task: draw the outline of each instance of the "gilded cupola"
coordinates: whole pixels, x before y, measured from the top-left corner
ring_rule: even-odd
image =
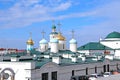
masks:
[[[34,45],[34,41],[32,39],[32,33],[30,33],[30,37],[27,41],[26,43],[29,45]]]
[[[65,38],[61,33],[58,33],[57,38],[59,40],[63,40],[64,42]]]
[[[29,39],[26,43],[29,45],[34,45],[34,43],[32,39]]]

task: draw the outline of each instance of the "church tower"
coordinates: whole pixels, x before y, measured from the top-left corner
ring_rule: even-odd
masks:
[[[51,46],[51,52],[56,53],[59,51],[58,44],[58,40],[55,38],[54,38],[50,40]]]
[[[50,40],[52,40],[52,39],[57,37],[58,33],[56,31],[56,27],[54,23],[53,22],[52,28],[52,32],[50,34]]]
[[[58,38],[59,43],[58,44],[59,50],[65,50],[66,48],[66,42],[65,38],[62,34],[60,30],[60,28],[61,24],[59,22],[58,24],[59,28],[59,32],[56,38],[57,40]]]
[[[77,42],[74,38],[74,31],[72,29],[72,39],[69,41],[70,45],[70,51],[75,52],[77,52]]]
[[[30,53],[31,50],[33,50],[34,42],[32,39],[32,33],[30,33],[30,36],[26,43],[27,45],[27,53]]]
[[[41,41],[39,41],[39,51],[44,52],[48,50],[48,42],[45,38],[44,40],[44,36],[45,32],[43,31],[42,33],[43,37]]]

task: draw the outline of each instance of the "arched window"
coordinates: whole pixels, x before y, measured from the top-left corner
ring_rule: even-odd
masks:
[[[45,51],[46,49],[46,44],[45,46]]]
[[[65,47],[64,46],[66,45],[63,44],[63,50]]]

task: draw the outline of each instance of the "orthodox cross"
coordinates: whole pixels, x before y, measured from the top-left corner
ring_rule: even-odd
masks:
[[[52,24],[54,25],[55,24],[55,20],[52,20]]]
[[[72,30],[71,33],[72,31],[72,38],[74,38],[74,32],[76,31]]]
[[[59,33],[60,31],[61,23],[60,22],[57,24],[59,28],[58,29]]]
[[[44,36],[45,32],[43,31],[41,32],[44,39]]]
[[[30,39],[32,39],[32,32],[30,32],[29,35],[30,35]]]

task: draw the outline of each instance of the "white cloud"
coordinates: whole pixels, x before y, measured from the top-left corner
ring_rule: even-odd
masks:
[[[91,17],[93,18],[87,21],[89,21],[93,24],[88,24],[87,26],[87,24],[83,26],[82,25],[76,26],[73,27],[76,28],[75,27],[78,29],[75,29],[75,37],[77,39],[78,43],[79,46],[87,43],[88,42],[92,42],[97,41],[95,42],[99,41],[100,38],[104,39],[102,38],[104,38],[110,33],[114,31],[116,31],[120,32],[120,8],[119,10],[120,4],[119,6],[120,2],[120,1],[114,1],[110,3],[102,6],[100,7],[94,8],[96,9],[89,11],[91,12],[86,12],[84,15],[84,12],[82,16],[82,13],[78,13],[78,16],[77,13],[74,15],[72,13],[72,15],[68,15],[68,19],[70,16],[73,17],[84,17],[89,16],[87,17]],[[71,34],[70,34],[66,34],[64,35],[68,37],[68,41],[71,37],[70,38]],[[70,31],[65,31],[65,33],[70,33]],[[101,19],[103,19],[97,22],[95,21],[98,20]],[[91,22],[95,22],[94,24]]]
[[[51,11],[55,12],[58,11],[62,11],[66,10],[71,7],[72,3],[71,5],[71,2],[65,2],[67,3],[62,3],[58,6],[52,9],[54,10]]]
[[[59,20],[68,18],[87,17],[91,17],[99,19],[101,17],[106,19],[107,21],[105,22],[111,22],[109,23],[116,25],[114,24],[118,24],[119,26],[120,19],[120,15],[119,17],[120,12],[119,8],[120,6],[120,2],[118,1],[119,2],[114,1],[106,5],[104,5],[101,7],[99,7],[93,10],[89,10],[88,12],[77,12],[73,13],[71,12],[70,14],[70,12],[66,14],[60,15],[62,14],[54,16],[54,14],[59,13],[61,11],[65,11],[69,9],[69,8],[73,6],[73,5],[72,1],[68,0],[69,1],[64,1],[64,2],[61,0],[50,0],[42,2],[44,1],[42,0],[22,0],[20,1],[15,3],[12,7],[7,10],[1,10],[0,13],[0,26],[5,27],[21,27],[28,26],[35,22],[39,22],[53,19]],[[45,4],[40,4],[43,3]]]
[[[62,15],[55,17],[55,19],[59,20],[68,18],[72,18],[85,17],[93,16],[97,13],[94,11],[90,11],[92,12],[85,12],[81,13],[83,12],[75,13],[74,13]]]
[[[37,4],[41,2],[41,0],[21,0],[21,2],[23,5],[27,7]]]
[[[35,22],[39,22],[47,20],[50,20],[54,17],[51,15],[59,11],[64,11],[68,9],[70,6],[71,8],[71,5],[70,1],[66,2],[63,2],[59,3],[61,1],[59,0],[55,3],[59,2],[58,3],[60,4],[56,6],[56,5],[51,7],[50,4],[52,4],[52,0],[51,3],[47,5],[43,4],[41,4],[41,0],[22,0],[20,1],[15,3],[13,6],[6,10],[1,10],[0,13],[1,17],[0,15],[0,22],[3,24],[0,24],[3,27],[23,27],[31,24]]]
[[[23,2],[18,2],[12,6],[12,7],[7,10],[1,10],[0,13],[0,26],[3,27],[23,27],[28,26],[35,22],[40,22],[48,20],[56,19],[57,20],[61,20],[69,18],[75,18],[88,17],[92,17],[93,20],[89,20],[87,21],[94,22],[97,20],[102,19],[102,21],[99,21],[93,24],[91,24],[83,26],[79,25],[78,27],[83,27],[74,31],[76,31],[76,36],[75,36],[78,41],[79,45],[81,44],[85,44],[87,42],[94,41],[98,41],[100,37],[104,38],[107,34],[113,31],[119,31],[120,33],[120,15],[119,17],[120,11],[120,1],[114,1],[110,3],[106,4],[103,5],[88,11],[84,12],[77,12],[73,13],[73,12],[61,15],[62,14],[54,16],[57,12],[63,11],[63,12],[67,10],[71,7],[73,6],[71,1],[61,2],[61,0],[54,2],[56,0],[47,0],[49,1],[44,4],[41,4],[42,1],[35,0],[35,2],[32,0],[29,1],[32,1],[27,3],[29,4],[23,4]],[[69,33],[64,35],[67,36],[67,40],[69,40],[71,38]],[[50,1],[51,1],[49,5],[48,3]],[[76,27],[78,26],[74,26],[74,28]],[[46,5],[47,3],[48,5]],[[68,30],[67,32],[69,32]],[[66,34],[66,31],[65,32]]]

